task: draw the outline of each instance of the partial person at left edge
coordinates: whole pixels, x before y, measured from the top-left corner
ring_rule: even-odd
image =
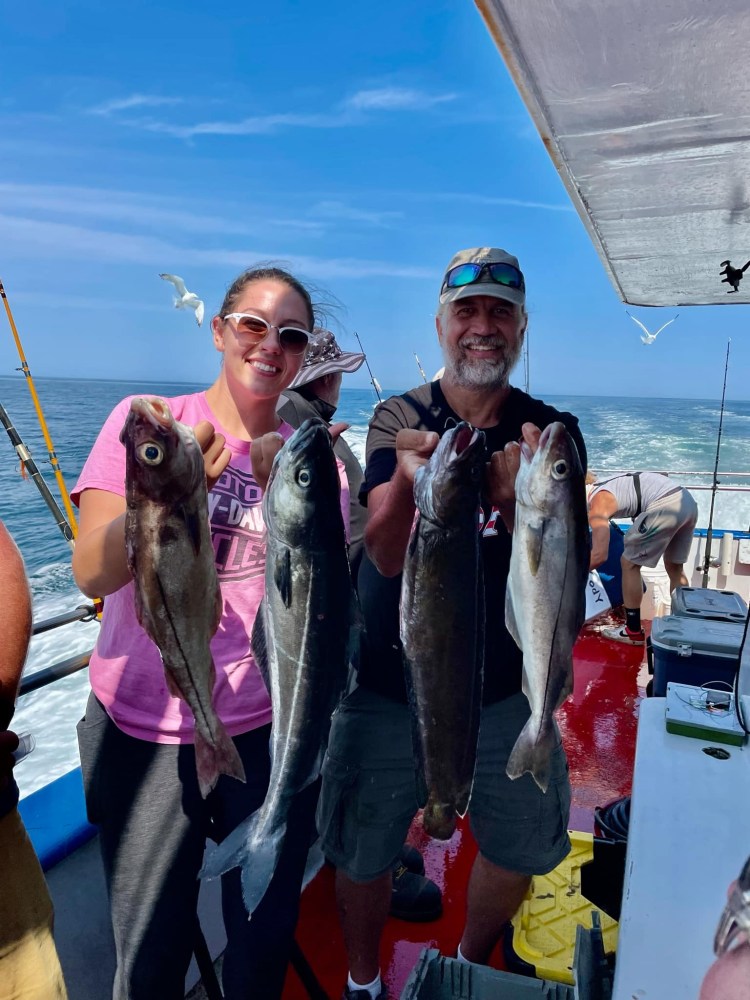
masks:
[[[211,324],[214,345],[222,359],[219,375],[207,390],[166,400],[175,419],[194,427],[207,474],[210,529],[222,600],[221,620],[210,644],[216,669],[212,704],[240,754],[247,784],[222,774],[205,799],[200,794],[194,749],[195,726],[186,705],[168,691],[159,651],[138,623],[125,542],[125,450],[119,439],[131,401],[123,400],[106,420],[72,495],[80,507],[80,528],[73,561],[75,580],[84,593],[105,596],[103,622],[90,667],[92,691],[78,734],[88,816],[98,826],[116,948],[115,1000],[183,1000],[195,933],[200,870],[208,837],[221,841],[264,802],[269,782],[271,701],[250,649],[250,636],[264,590],[266,543],[261,502],[273,459],[293,430],[276,412],[280,394],[299,373],[317,317],[308,289],[289,272],[279,267],[255,267],[234,280]],[[222,971],[225,1000],[246,1000],[250,995],[272,1000],[282,995],[319,788],[317,781],[299,793],[292,806],[284,846],[268,890],[250,921],[242,899],[239,869],[222,876],[222,910],[227,939]],[[339,464],[342,515],[348,523],[349,500],[343,465]]]
[[[30,639],[32,623],[31,597],[21,555],[4,525],[0,521],[0,568],[2,572],[5,618],[0,656],[0,1000],[66,1000],[67,995],[53,936],[53,907],[41,868],[18,811],[19,791],[13,776],[14,753],[19,743],[17,735],[8,729],[14,713],[17,693]]]

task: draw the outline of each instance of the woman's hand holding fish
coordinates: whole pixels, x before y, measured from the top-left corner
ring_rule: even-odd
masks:
[[[212,489],[229,463],[231,456],[230,450],[226,447],[224,435],[216,434],[213,426],[207,419],[195,425],[193,429],[197,440],[202,450],[206,475],[208,492]]]
[[[261,489],[265,491],[275,456],[280,451],[284,444],[284,439],[277,431],[271,431],[253,440],[251,444],[251,460],[253,476]]]
[[[512,442],[507,443],[502,451],[494,452],[486,468],[486,485],[489,498],[493,506],[497,507],[508,531],[512,531],[515,507],[515,481],[520,465],[521,446],[526,445],[532,454],[537,451],[541,432],[535,424],[527,422],[522,425],[522,443]]]

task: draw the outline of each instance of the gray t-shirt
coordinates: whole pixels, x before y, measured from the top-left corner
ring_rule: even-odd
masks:
[[[617,503],[617,510],[610,516],[614,518],[623,517],[633,518],[656,504],[666,496],[682,488],[668,477],[652,472],[639,472],[641,496],[640,511],[632,473],[595,482],[588,497],[589,505],[598,492],[605,490],[613,495]]]

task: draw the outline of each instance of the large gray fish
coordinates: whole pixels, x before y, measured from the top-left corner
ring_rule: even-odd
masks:
[[[428,464],[417,471],[413,492],[419,515],[411,532],[403,573],[400,613],[400,627],[418,773],[418,796],[424,806],[423,825],[428,835],[447,840],[455,829],[457,816],[466,814],[473,784],[480,717],[484,646],[484,597],[478,516],[484,461],[484,434],[463,422],[443,435]]]
[[[573,689],[572,649],[585,617],[585,596],[590,548],[584,477],[576,446],[562,422],[554,422],[542,431],[537,452],[533,456],[527,443],[521,445],[521,463],[515,484],[516,504],[510,568],[506,592],[506,626],[523,653],[523,690],[530,702],[531,716],[514,745],[506,770],[512,780],[529,771],[540,788],[546,792],[549,780],[550,756],[558,741],[553,714]]]
[[[330,435],[322,421],[306,420],[276,455],[262,506],[267,532],[265,595],[253,629],[252,650],[272,698],[271,773],[267,795],[261,807],[226,838],[205,864],[201,876],[212,878],[241,865],[244,902],[250,916],[262,899],[274,873],[284,840],[289,809],[295,796],[319,777],[333,712],[341,696],[347,677],[354,603],[340,503],[340,482]]]
[[[134,398],[120,436],[126,450],[126,511],[125,533],[129,567],[134,578],[136,616],[144,629],[160,650],[169,691],[186,702],[194,715],[196,767],[201,794],[205,797],[223,773],[245,781],[244,769],[236,748],[211,703],[216,670],[209,645],[221,618],[222,603],[209,528],[206,481],[201,449],[191,428],[175,420],[165,400]]]

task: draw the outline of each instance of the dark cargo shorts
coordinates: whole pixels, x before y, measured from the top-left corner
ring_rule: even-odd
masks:
[[[391,870],[418,808],[413,748],[408,707],[362,688],[358,688],[344,699],[333,718],[328,750],[323,765],[323,785],[316,819],[326,857],[353,880],[367,882]],[[571,796],[566,756],[560,743],[553,754],[548,793],[542,793],[528,773],[513,782],[504,774],[509,754],[530,713],[527,698],[521,693],[482,710],[477,764],[469,811],[470,825],[482,855],[494,865],[525,875],[545,874],[555,868],[571,850],[567,830]]]

